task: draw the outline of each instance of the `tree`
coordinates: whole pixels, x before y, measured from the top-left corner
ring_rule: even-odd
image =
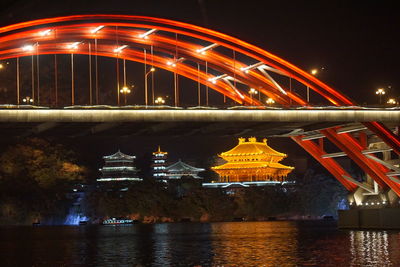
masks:
[[[84,180],[84,176],[85,168],[76,164],[73,153],[62,146],[58,144],[53,144],[48,141],[37,138],[30,138],[16,144],[10,145],[0,156],[0,219],[7,219],[2,221],[8,223],[28,223],[34,220],[43,220],[52,217],[62,217],[68,209],[68,205],[71,200],[67,199],[66,193],[71,190],[71,186]]]

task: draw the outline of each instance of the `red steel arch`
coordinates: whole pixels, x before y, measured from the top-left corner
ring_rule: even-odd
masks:
[[[24,51],[20,48],[26,44],[39,43],[36,54],[87,54],[121,58],[144,63],[145,59],[144,51],[151,46],[158,54],[152,55],[151,64],[202,83],[241,104],[263,105],[233,85],[234,81],[256,89],[285,106],[291,103],[303,106],[310,106],[302,97],[281,86],[268,73],[273,72],[294,79],[308,87],[324,98],[331,104],[337,106],[351,106],[356,104],[347,97],[296,66],[265,50],[234,37],[209,29],[181,22],[153,17],[122,15],[79,15],[42,19],[20,23],[0,28],[0,59],[20,57],[32,55],[31,51]],[[336,128],[320,132],[341,149],[348,152],[348,156],[376,180],[382,188],[387,187],[393,189],[400,197],[400,186],[392,181],[385,173],[384,168],[375,168],[362,155],[362,147],[349,135],[339,135]],[[349,176],[333,159],[323,159],[324,149],[311,141],[304,141],[300,135],[292,138],[310,153],[338,179],[351,192],[358,186],[342,177]],[[400,139],[380,122],[369,122],[364,124],[400,155]],[[219,46],[232,51],[232,57],[211,48],[204,54],[197,52],[210,45]],[[206,65],[219,75],[198,70],[193,64]],[[88,45],[94,38],[102,42],[95,51],[89,49]],[[66,46],[76,41],[83,42],[79,49],[72,50]],[[235,53],[246,56],[251,63],[242,62],[236,58]],[[119,45],[129,46],[120,53],[112,52]],[[150,30],[159,31],[146,38],[139,37]],[[90,31],[99,26],[106,26],[102,30],[95,34]],[[45,30],[50,30],[51,34],[43,36],[39,34]],[[168,61],[176,62],[176,66],[168,65]]]

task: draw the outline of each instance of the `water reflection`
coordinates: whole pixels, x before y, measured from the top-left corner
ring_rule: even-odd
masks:
[[[214,223],[210,224],[190,223],[118,226],[44,227],[14,227],[0,228],[0,266],[70,266],[74,265],[87,266],[306,266],[400,266],[400,233],[395,231],[340,231],[331,226],[288,222],[235,222],[231,223]]]
[[[393,265],[393,261],[390,259],[388,235],[387,231],[350,231],[349,235],[351,247],[350,247],[352,258],[351,262],[353,266],[358,265],[368,266],[372,266],[384,263],[388,266]]]
[[[298,230],[293,223],[287,222],[271,222],[269,223],[255,222],[244,223],[239,222],[235,223],[218,223],[212,225],[214,256],[212,262],[217,265],[232,264],[239,266],[245,266],[252,265],[259,266],[263,265],[272,266],[276,266],[295,265],[297,259],[296,254],[298,242],[297,237]]]

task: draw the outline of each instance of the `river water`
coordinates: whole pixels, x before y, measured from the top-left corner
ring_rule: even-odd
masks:
[[[376,231],[338,230],[331,223],[293,222],[277,222],[182,223],[146,224],[138,224],[130,226],[49,226],[27,227],[0,227],[0,266],[336,266],[400,266],[400,231]]]

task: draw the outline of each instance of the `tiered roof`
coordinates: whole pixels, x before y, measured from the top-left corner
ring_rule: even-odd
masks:
[[[131,156],[123,153],[119,150],[117,152],[111,155],[105,156],[103,156],[103,159],[112,160],[117,160],[121,159],[132,160],[136,158],[135,156]]]
[[[180,160],[179,161],[167,167],[166,170],[168,172],[200,172],[206,170],[202,168],[197,168],[185,163]]]

